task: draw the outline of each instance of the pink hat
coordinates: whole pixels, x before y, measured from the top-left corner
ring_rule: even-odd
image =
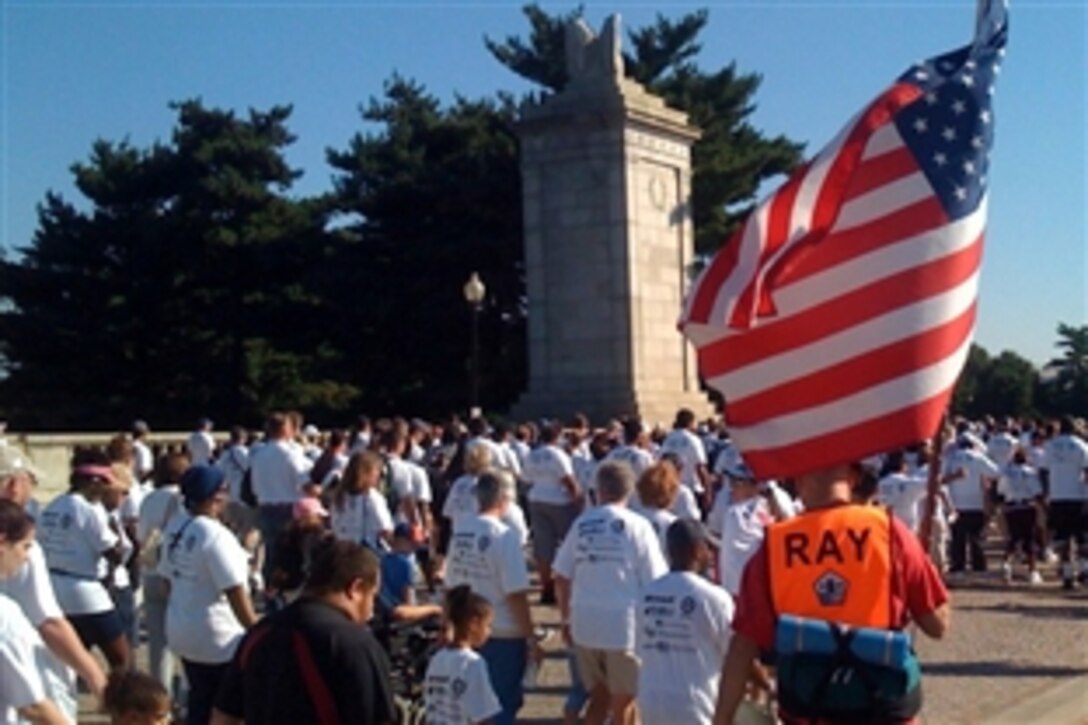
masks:
[[[328,517],[329,513],[318,498],[307,496],[296,501],[293,506],[292,514],[294,519],[299,519],[308,516],[316,515],[322,517]]]

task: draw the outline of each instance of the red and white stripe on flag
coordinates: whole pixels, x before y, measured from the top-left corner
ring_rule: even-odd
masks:
[[[726,398],[726,416],[732,437],[750,467],[762,478],[790,476],[886,451],[930,437],[936,430],[968,351],[973,332],[986,205],[985,197],[971,214],[951,220],[892,120],[900,110],[918,99],[923,91],[910,83],[896,83],[853,120],[830,145],[755,209],[739,232],[710,263],[688,293],[680,327],[697,348],[701,375]]]

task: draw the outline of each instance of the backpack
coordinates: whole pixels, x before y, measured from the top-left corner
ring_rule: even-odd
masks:
[[[910,720],[921,710],[920,665],[906,633],[882,629],[849,627],[826,621],[783,615],[776,626],[777,680],[779,705],[787,712],[814,718],[863,723]]]

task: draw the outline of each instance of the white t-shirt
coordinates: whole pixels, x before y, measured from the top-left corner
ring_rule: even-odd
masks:
[[[1029,465],[1010,463],[1003,467],[999,478],[997,490],[1004,497],[1007,504],[1020,504],[1029,503],[1043,494],[1042,484],[1037,471]]]
[[[992,434],[987,442],[987,455],[1000,469],[1012,461],[1012,459],[1018,444],[1017,440],[1010,434],[1006,432]]]
[[[144,498],[140,508],[137,529],[137,536],[141,542],[146,542],[153,532],[164,530],[169,520],[183,508],[179,485],[170,484],[156,489]]]
[[[504,465],[505,459],[505,454],[500,445],[489,438],[482,436],[477,436],[468,440],[465,445],[465,453],[466,457],[472,450],[478,446],[483,446],[489,451],[490,457],[489,466],[494,467],[500,467]]]
[[[696,500],[694,491],[686,486],[679,486],[670,510],[676,517],[690,519],[701,520],[702,516]]]
[[[572,638],[580,646],[599,649],[633,651],[635,646],[635,613],[640,590],[667,570],[657,537],[649,521],[624,506],[607,503],[582,513],[574,522],[556,555],[553,567],[555,573],[569,580],[572,590],[570,610]]]
[[[900,472],[893,472],[884,477],[878,482],[876,498],[881,505],[890,507],[894,515],[898,517],[910,530],[917,532],[920,521],[920,502],[925,498],[929,484],[926,479]]]
[[[663,441],[659,455],[668,452],[673,452],[679,457],[682,464],[680,475],[681,483],[698,493],[703,492],[703,485],[698,476],[697,469],[699,465],[706,466],[707,458],[703,443],[696,435],[686,429],[674,429]]]
[[[605,459],[607,461],[617,461],[628,464],[634,472],[637,479],[648,468],[653,464],[653,457],[647,450],[631,445],[624,445],[616,448],[609,452]]]
[[[44,510],[38,522],[38,541],[45,553],[52,585],[60,606],[66,614],[89,614],[113,610],[113,603],[106,589],[99,581],[106,573],[106,564],[101,554],[117,545],[119,538],[110,528],[106,511],[100,504],[92,504],[79,494],[67,493],[56,498]]]
[[[732,442],[727,440],[722,442],[715,458],[713,471],[716,475],[724,477],[729,475],[728,470],[737,468],[738,464],[743,462],[741,455]]]
[[[45,689],[39,674],[34,649],[40,645],[40,637],[14,601],[0,595],[0,714],[6,724],[18,722],[17,710],[37,703],[46,699]]]
[[[393,512],[394,521],[398,523],[407,522],[408,518],[400,506],[405,506],[405,501],[410,500],[417,504],[430,502],[432,496],[428,477],[425,470],[420,466],[395,456],[389,456],[388,461],[390,476],[390,481],[395,491],[400,503],[398,510]]]
[[[524,636],[507,601],[509,595],[531,589],[528,572],[518,532],[491,515],[479,515],[463,520],[451,537],[447,559],[446,584],[449,589],[465,583],[476,593],[488,600],[494,609],[493,633],[495,637],[504,638]]]
[[[224,594],[226,590],[246,584],[248,576],[248,556],[233,534],[223,525],[210,517],[182,515],[172,518],[164,533],[158,573],[169,579],[171,586],[166,616],[166,635],[169,648],[182,658],[199,663],[214,664],[228,662],[244,632]]]
[[[1088,466],[1088,444],[1079,438],[1068,434],[1063,434],[1052,439],[1045,444],[1044,467],[1049,471],[1049,500],[1054,501],[1082,501],[1088,499],[1088,486],[1085,481],[1084,471]]]
[[[250,452],[250,463],[252,484],[255,495],[261,505],[282,504],[293,504],[300,496],[301,487],[309,481],[309,473],[313,463],[301,452],[300,447],[284,440],[274,440]]]
[[[428,725],[470,725],[487,720],[501,712],[501,706],[492,688],[486,663],[480,655],[468,648],[463,649],[446,647],[441,649],[433,655],[427,668],[424,685],[424,698],[426,710],[426,721]]]
[[[730,642],[734,603],[728,593],[692,572],[671,572],[652,582],[642,590],[638,608],[637,653],[641,660],[638,687],[638,704],[642,722],[648,725],[711,724],[718,694],[721,665]]]
[[[641,506],[631,506],[631,509],[645,518],[649,521],[660,543],[662,553],[667,561],[668,555],[666,541],[666,535],[669,527],[678,517],[670,511],[661,509]]]
[[[531,451],[531,447],[523,441],[515,439],[508,443],[518,459],[519,467],[519,471],[523,471],[525,467],[528,456]]]
[[[187,447],[192,465],[206,465],[211,463],[215,445],[213,437],[207,431],[195,431],[190,434],[187,443]]]
[[[332,532],[338,539],[366,544],[378,550],[382,547],[381,532],[392,532],[394,525],[385,497],[375,489],[370,489],[364,493],[344,496],[343,508],[338,508],[334,502],[330,509],[330,523]]]
[[[133,463],[133,473],[137,483],[143,485],[154,470],[154,460],[152,452],[148,446],[141,440],[137,440],[133,442],[133,450],[134,454]]]
[[[522,472],[522,467],[520,459],[517,453],[509,442],[495,442],[497,453],[497,460],[493,461],[493,465],[506,470],[516,476],[520,476]]]
[[[112,578],[111,583],[115,589],[126,589],[131,587],[131,577],[127,566],[135,549],[134,544],[125,531],[122,525],[119,511],[112,511],[107,514],[114,526],[119,539],[120,561],[111,571]]]
[[[241,495],[241,486],[246,471],[249,467],[249,451],[244,445],[236,444],[230,446],[224,450],[215,465],[223,472],[227,482],[230,499],[234,501],[240,501]]]
[[[528,541],[529,534],[529,530],[523,510],[515,501],[509,501],[499,520],[515,531],[520,545],[524,547]]]
[[[38,543],[34,541],[29,548],[27,560],[14,575],[6,579],[0,579],[0,594],[9,597],[19,605],[24,614],[34,627],[40,627],[42,623],[49,619],[59,619],[65,615],[56,600],[47,567],[43,551]]]
[[[476,492],[477,477],[470,474],[465,474],[456,479],[451,486],[443,505],[442,515],[451,521],[454,530],[462,520],[478,515],[479,507]]]
[[[722,587],[735,597],[739,592],[744,568],[764,539],[766,527],[775,521],[768,503],[761,495],[736,503],[731,502],[728,490],[724,489],[717,498],[708,518],[707,525],[711,532],[720,537],[720,544],[718,566]]]
[[[951,501],[958,511],[984,511],[984,498],[985,478],[996,478],[1001,470],[984,454],[972,449],[955,448],[948,453],[945,460],[944,470],[948,473],[963,472],[964,477],[948,481],[948,493]]]
[[[554,444],[541,446],[531,451],[528,457],[524,471],[525,478],[531,483],[528,493],[528,501],[558,505],[563,505],[573,502],[569,491],[561,482],[565,476],[575,476],[570,456]]]

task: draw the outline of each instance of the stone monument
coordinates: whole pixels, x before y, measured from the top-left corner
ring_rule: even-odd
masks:
[[[639,415],[645,422],[670,422],[679,407],[689,407],[701,418],[714,412],[698,383],[695,353],[676,328],[693,256],[693,236],[690,205],[691,145],[700,135],[683,113],[666,107],[663,101],[624,76],[619,17],[611,16],[597,37],[581,19],[568,26],[566,36],[567,85],[562,92],[523,108],[520,126],[530,362],[528,390],[511,411],[516,419],[565,416],[580,410],[596,421],[623,414]]]

